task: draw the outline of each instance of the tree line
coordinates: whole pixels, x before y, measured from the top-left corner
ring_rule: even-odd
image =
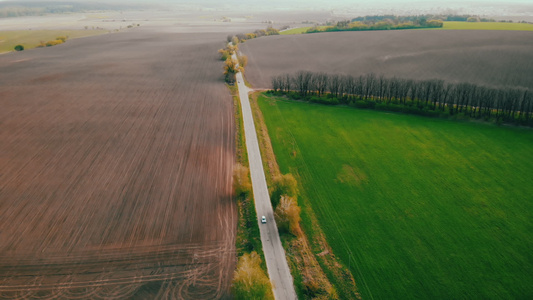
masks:
[[[270,26],[265,29],[259,29],[249,33],[241,33],[234,35],[228,35],[227,38],[227,42],[236,45],[239,43],[243,43],[247,40],[248,40],[265,36],[276,35],[280,35],[279,30]]]
[[[418,24],[411,22],[395,23],[390,20],[383,20],[385,21],[374,22],[363,22],[357,21],[353,22],[347,21],[339,21],[336,25],[332,26],[314,26],[308,29],[306,33],[328,32],[345,31],[353,31],[376,30],[399,30],[404,29],[427,28],[439,28],[443,27],[443,22],[440,20],[428,20]]]
[[[90,11],[113,10],[138,9],[143,7],[139,5],[122,3],[123,4],[115,4],[91,2],[63,1],[0,1],[0,18],[31,16],[38,16],[47,14],[64,13],[85,12]]]
[[[488,87],[469,83],[448,83],[438,79],[426,80],[413,80],[394,77],[388,78],[383,75],[367,74],[356,77],[349,75],[333,75],[321,72],[317,73],[305,71],[300,71],[294,74],[286,74],[272,77],[271,83],[274,92],[287,94],[293,98],[328,104],[345,104],[365,108],[371,108],[427,115],[461,115],[472,118],[516,123],[524,125],[533,126],[533,93],[528,89]]]
[[[481,18],[477,16],[473,15],[463,15],[441,14],[426,14],[424,15],[409,15],[405,16],[387,15],[374,15],[357,17],[350,20],[353,22],[359,21],[362,22],[377,22],[385,20],[391,20],[395,22],[395,23],[412,22],[416,24],[424,23],[427,20],[457,21],[462,21],[464,22],[471,18],[477,18],[481,22],[496,22],[496,20],[492,18]]]

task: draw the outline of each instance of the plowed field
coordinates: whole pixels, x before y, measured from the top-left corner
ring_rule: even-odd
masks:
[[[370,73],[382,74],[388,77],[396,77],[420,80],[425,79],[442,79],[448,82],[460,83],[465,82],[490,86],[522,87],[533,88],[533,32],[503,31],[490,31],[400,30],[392,31],[340,32],[307,34],[287,36],[274,36],[249,41],[240,46],[240,50],[249,57],[249,62],[246,71],[246,77],[256,88],[270,88],[272,76],[304,70],[334,74],[347,74],[357,76]]]
[[[217,49],[223,46],[225,35],[204,33],[166,33],[140,29],[133,31],[69,41],[64,45],[0,55],[0,299],[31,298],[90,299],[137,299],[222,298],[227,296],[235,261],[236,209],[231,199],[231,177],[234,155],[234,129],[232,100],[224,84]]]

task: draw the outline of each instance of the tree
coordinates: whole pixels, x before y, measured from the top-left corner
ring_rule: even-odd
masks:
[[[236,80],[236,74],[241,70],[239,69],[237,60],[231,58],[227,58],[225,62],[223,67],[224,69],[225,81],[230,84],[234,84]]]
[[[329,78],[327,74],[325,73],[316,73],[313,75],[313,79],[312,81],[314,85],[313,90],[316,90],[318,96],[321,96],[326,90],[328,84]]]
[[[233,171],[233,184],[234,194],[238,197],[244,196],[244,197],[250,193],[252,189],[252,186],[249,175],[249,169],[241,164],[235,164]]]
[[[294,198],[285,195],[281,195],[280,201],[275,210],[276,223],[278,227],[281,232],[288,232],[298,237],[301,233],[301,229],[299,224],[300,220],[300,214],[301,210]]]
[[[280,31],[272,27],[268,27],[266,30],[267,35],[277,35],[281,34],[278,32]]]
[[[443,21],[439,20],[428,20],[430,21],[426,21],[428,22],[426,23],[428,27],[437,28],[442,28],[443,26]]]
[[[247,66],[248,60],[247,56],[245,55],[242,55],[238,56],[238,59],[239,65],[241,68],[245,68]]]
[[[297,182],[295,178],[290,174],[284,174],[286,175],[281,175],[274,177],[272,185],[270,191],[271,196],[271,200],[274,208],[277,207],[280,200],[283,195],[294,198],[297,198],[298,191]]]
[[[22,51],[24,50],[24,46],[19,44],[20,45],[16,45],[14,48],[15,51]]]
[[[239,38],[237,36],[233,36],[231,40],[232,43],[235,47],[239,42]]]
[[[294,84],[299,92],[301,96],[306,96],[309,91],[310,86],[313,75],[311,72],[305,71],[298,71],[295,76],[294,79]]]
[[[246,253],[239,258],[233,280],[232,285],[232,289],[235,299],[273,299],[271,282],[261,267],[261,259],[257,253],[254,251],[249,254]]]

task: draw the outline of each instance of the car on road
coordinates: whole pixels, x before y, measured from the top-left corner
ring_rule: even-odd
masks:
[[[266,222],[266,218],[267,217],[263,216],[261,218],[261,223],[266,223],[267,221]]]

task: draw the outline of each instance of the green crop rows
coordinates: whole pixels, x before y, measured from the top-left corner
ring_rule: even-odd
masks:
[[[258,101],[268,127],[277,160],[283,173],[291,172],[299,177],[302,207],[311,206],[334,251],[351,270],[364,299],[524,299],[533,296],[532,248],[533,190],[533,130],[498,126],[479,123],[453,121],[390,113],[276,100],[261,95]],[[304,213],[302,223],[307,232],[312,229]]]

